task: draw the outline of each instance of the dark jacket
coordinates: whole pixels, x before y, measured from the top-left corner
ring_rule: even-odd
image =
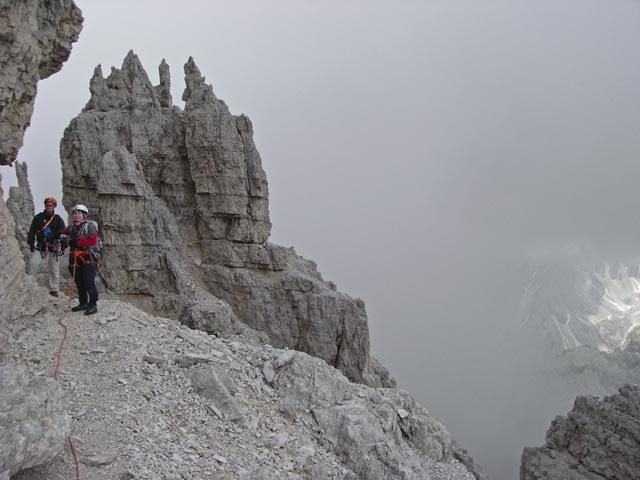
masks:
[[[35,245],[36,240],[39,249],[44,249],[47,243],[51,244],[56,240],[60,238],[61,232],[65,227],[65,222],[61,217],[53,212],[52,214],[54,217],[44,230],[43,228],[51,217],[45,210],[35,215],[32,221],[28,234],[27,242],[31,246]]]

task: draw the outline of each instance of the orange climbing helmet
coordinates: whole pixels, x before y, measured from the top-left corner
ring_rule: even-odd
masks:
[[[55,197],[46,197],[44,200],[44,204],[51,203],[55,206],[53,207],[57,207],[57,201]]]

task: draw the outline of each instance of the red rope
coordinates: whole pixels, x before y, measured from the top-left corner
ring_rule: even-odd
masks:
[[[76,480],[80,480],[80,472],[79,463],[74,444],[71,437],[68,437],[69,444],[74,458],[76,470]]]
[[[63,337],[58,350],[57,357],[57,361],[56,366],[54,372],[54,379],[58,381],[58,375],[62,357],[62,351],[67,338],[68,332],[68,327],[63,323],[63,319],[64,319],[69,315],[67,311],[63,316],[59,318],[57,323],[63,328],[64,332]]]
[[[58,378],[58,375],[62,357],[62,351],[68,335],[68,327],[62,321],[69,315],[68,311],[58,319],[57,323],[63,328],[64,332],[63,337],[58,350],[57,357],[57,361],[56,366],[54,372],[54,378],[57,382]],[[73,301],[74,286],[75,282],[75,277],[76,269],[74,264],[72,279],[69,295],[69,306],[70,308]]]
[[[64,330],[63,336],[57,354],[57,361],[54,373],[54,379],[57,381],[62,358],[62,351],[68,335],[68,327],[62,322],[69,314],[69,310],[59,318],[57,322]],[[76,450],[71,437],[68,437],[68,441],[71,449],[75,464],[76,474],[76,480],[80,480],[80,468]],[[72,306],[75,281],[75,277],[76,269],[74,264],[72,280],[69,296],[69,307]]]

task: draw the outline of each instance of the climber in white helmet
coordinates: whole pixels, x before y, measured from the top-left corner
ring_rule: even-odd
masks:
[[[97,223],[86,220],[90,210],[84,205],[78,204],[72,208],[72,216],[73,224],[63,232],[69,236],[69,271],[74,279],[78,294],[79,304],[70,309],[75,312],[84,311],[85,316],[97,313],[98,292],[95,282],[96,275],[98,270],[98,261],[96,253],[96,248],[99,241]]]

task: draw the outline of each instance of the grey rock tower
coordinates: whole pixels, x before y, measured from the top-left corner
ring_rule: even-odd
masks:
[[[160,66],[160,86],[152,86],[137,56],[130,51],[120,69],[113,68],[106,79],[98,66],[90,83],[91,99],[66,130],[61,144],[64,202],[67,208],[78,201],[87,204],[102,227],[104,247],[103,279],[110,292],[125,296],[148,310],[179,317],[182,322],[215,333],[248,327],[266,334],[271,345],[305,351],[342,370],[351,380],[376,385],[391,385],[388,373],[370,359],[368,325],[363,302],[336,291],[335,284],[323,280],[314,263],[300,257],[293,250],[268,243],[271,227],[268,205],[268,184],[254,140],[252,123],[246,115],[233,116],[224,102],[217,98],[191,58],[185,65],[184,111],[171,104],[169,69],[164,60]]]

